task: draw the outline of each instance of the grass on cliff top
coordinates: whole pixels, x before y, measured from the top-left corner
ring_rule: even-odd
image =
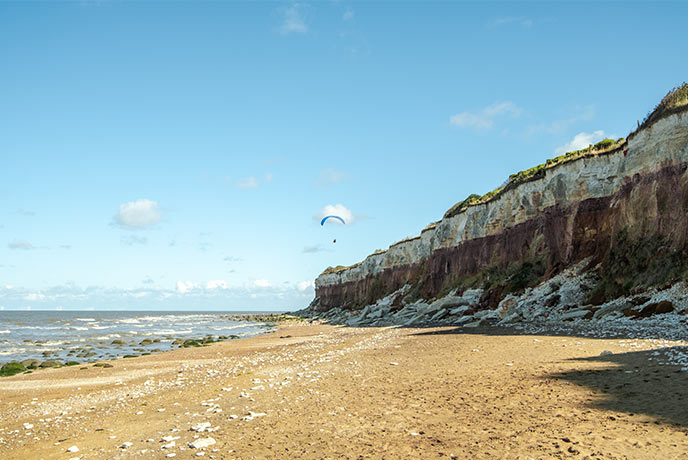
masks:
[[[684,83],[671,90],[649,114],[645,118],[633,134],[661,119],[686,109],[688,106],[688,83],[684,82]]]
[[[617,149],[625,142],[624,137],[616,140],[610,139],[605,139],[584,149],[572,151],[548,160],[544,163],[536,166],[527,170],[510,175],[508,181],[502,186],[483,195],[471,194],[464,200],[456,204],[445,213],[443,217],[447,218],[455,216],[463,212],[470,207],[490,202],[498,197],[504,192],[513,188],[518,185],[526,182],[544,177],[545,171],[559,165],[585,157],[598,155],[608,153]]]

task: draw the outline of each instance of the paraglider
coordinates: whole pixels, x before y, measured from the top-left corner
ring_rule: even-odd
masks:
[[[328,215],[330,216],[325,216],[321,221],[321,226],[324,225],[327,220],[332,218],[333,219],[338,219],[342,224],[346,224],[346,223],[342,217],[334,215]]]

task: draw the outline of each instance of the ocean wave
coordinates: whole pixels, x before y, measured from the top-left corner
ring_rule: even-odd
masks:
[[[9,330],[0,330],[0,334],[8,334],[12,332]]]
[[[76,318],[76,321],[90,322],[94,322],[97,320],[93,318]]]
[[[27,350],[23,348],[9,348],[11,349],[4,350],[0,350],[0,356],[8,355],[25,352]]]
[[[143,334],[144,336],[159,335],[173,335],[186,334],[190,334],[194,331],[190,329],[186,330],[163,329],[155,331],[153,331]]]
[[[90,329],[87,327],[73,326],[75,327],[70,327],[69,330],[86,331],[87,331]]]

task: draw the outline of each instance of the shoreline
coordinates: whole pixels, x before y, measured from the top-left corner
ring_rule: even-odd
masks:
[[[353,328],[295,322],[280,324],[274,333],[197,348],[177,349],[149,356],[111,361],[113,368],[71,367],[0,379],[0,453],[11,459],[213,458],[218,459],[283,458],[383,458],[490,458],[686,458],[688,450],[688,402],[681,398],[688,376],[663,356],[671,354],[678,342],[643,339],[604,339],[546,334],[543,330],[531,335],[512,329],[430,327],[426,328],[373,327]]]
[[[221,341],[240,339],[269,333],[281,322],[298,319],[286,313],[242,313],[220,312],[216,315],[223,320],[239,323],[228,327],[224,334],[220,333],[190,336],[187,334],[182,337],[178,334],[168,334],[164,327],[157,332],[153,329],[153,325],[146,325],[150,330],[146,333],[123,336],[121,330],[109,330],[104,337],[84,337],[70,342],[59,336],[23,340],[24,346],[36,348],[32,353],[25,350],[16,349],[15,354],[24,354],[20,359],[0,357],[0,379],[21,373],[29,374],[39,370],[69,366],[86,366],[98,363],[108,366],[107,362],[115,359],[139,357],[164,352],[183,347],[198,347]],[[76,328],[80,330],[87,330],[95,319],[73,318],[72,322],[89,321]],[[69,319],[64,319],[65,324],[60,330],[74,329],[75,325],[70,325]],[[181,312],[175,314],[182,317],[186,314],[199,314],[199,312]],[[250,332],[233,331],[238,328],[245,328]],[[131,312],[138,314],[145,314],[150,312]],[[4,342],[11,336],[5,336]],[[21,328],[17,333],[22,334]]]

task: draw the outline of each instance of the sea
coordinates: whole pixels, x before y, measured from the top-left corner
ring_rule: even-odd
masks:
[[[238,321],[231,318],[239,314],[266,314],[282,312],[234,311],[230,312],[136,311],[0,311],[0,364],[28,359],[47,360],[60,360],[64,362],[87,362],[166,351],[178,347],[179,340],[191,339],[198,340],[211,335],[215,340],[220,336],[227,336],[233,339],[250,337],[271,332],[275,328],[273,323]]]

